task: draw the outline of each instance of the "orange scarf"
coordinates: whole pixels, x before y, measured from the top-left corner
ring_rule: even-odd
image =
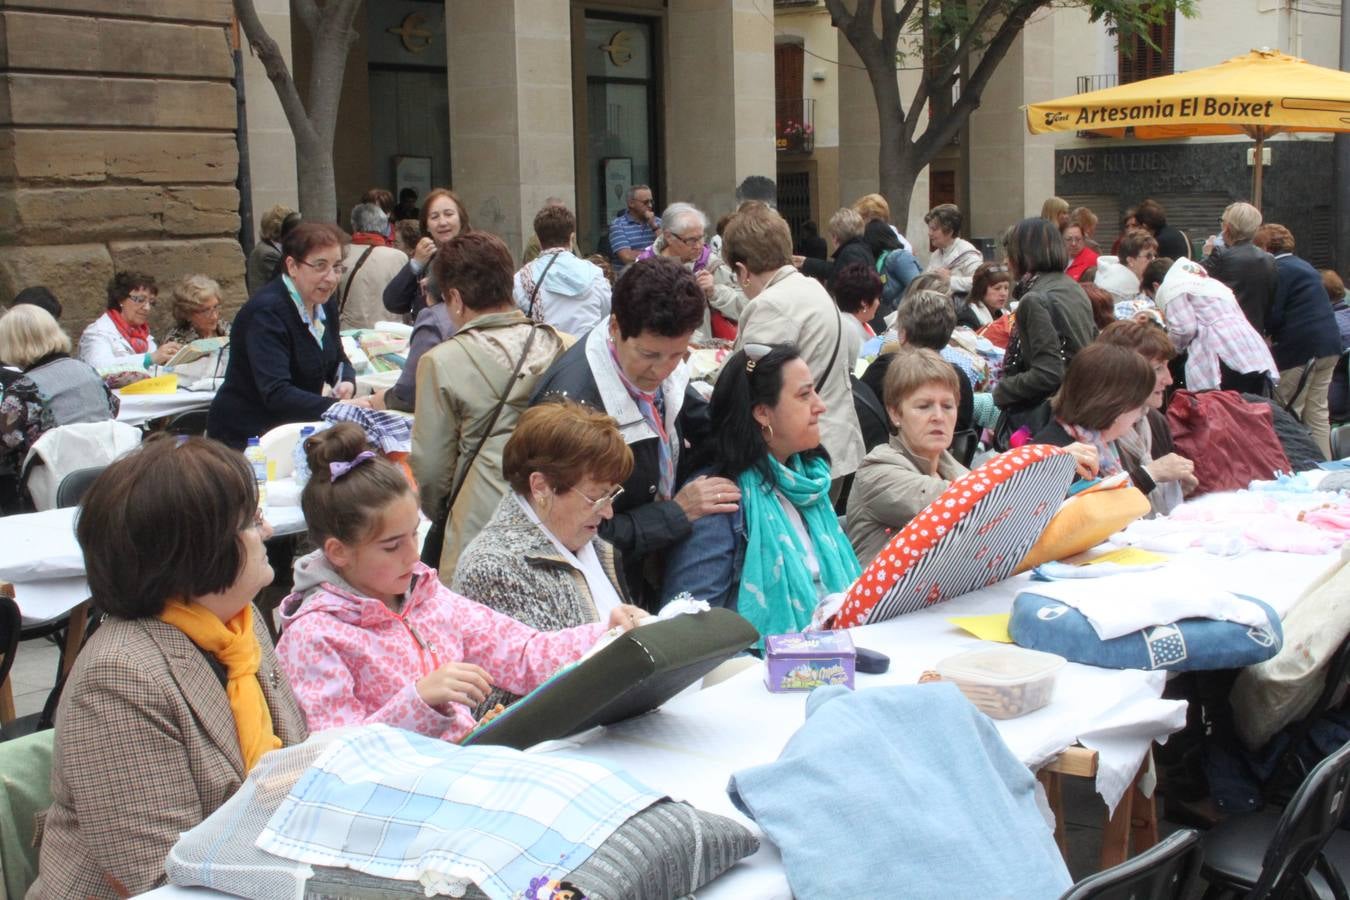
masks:
[[[170,601],[157,618],[181,630],[197,647],[210,654],[227,670],[226,692],[234,718],[246,775],[265,752],[282,747],[281,741],[274,732],[272,719],[257,675],[261,658],[261,649],[253,628],[252,606],[248,605],[226,623],[200,604]]]

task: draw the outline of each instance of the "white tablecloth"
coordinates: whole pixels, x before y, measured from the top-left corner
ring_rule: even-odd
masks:
[[[393,386],[401,376],[403,370],[391,370],[380,372],[372,371],[356,374],[356,396],[364,396]]]
[[[0,517],[0,581],[14,584],[16,601],[26,624],[62,616],[89,597],[84,559],[75,536],[74,524],[77,508],[70,507],[29,514]],[[264,506],[264,516],[272,526],[274,537],[306,531],[303,514],[298,504],[298,492],[291,478],[273,482],[269,487],[278,499],[296,498],[294,503]]]
[[[804,721],[805,694],[771,694],[764,688],[762,663],[708,690],[684,693],[652,714],[535,749],[577,748],[586,755],[621,766],[651,786],[758,829],[733,808],[724,790],[733,772],[775,760],[788,739]],[[1076,741],[1099,752],[1098,790],[1112,807],[1130,784],[1150,744],[1183,727],[1185,702],[1161,699],[1165,672],[1122,671],[1068,664],[1059,673],[1050,705],[1021,718],[995,722],[1005,742],[1017,757],[1034,769]],[[891,667],[885,675],[858,675],[857,689],[916,683],[920,674],[947,656],[976,646],[979,641],[947,622],[948,617],[1005,612],[1030,576],[1025,574],[923,611],[853,631],[857,645],[888,654]],[[1340,560],[1336,556],[1318,557],[1263,552],[1232,559],[1207,558],[1216,583],[1271,597],[1282,611]],[[699,892],[699,898],[791,898],[777,848],[765,841],[760,851]],[[147,895],[159,898],[221,896],[210,893],[164,887]]]
[[[193,391],[179,390],[171,394],[140,394],[124,395],[120,390],[114,392],[119,397],[120,407],[117,420],[135,426],[140,426],[151,420],[193,410],[209,408],[216,393],[207,391]]]

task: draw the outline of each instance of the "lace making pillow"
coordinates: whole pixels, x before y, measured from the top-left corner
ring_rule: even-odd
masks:
[[[852,586],[831,627],[841,628],[883,621],[935,604],[1007,578],[1040,536],[1064,498],[1076,467],[1071,455],[1050,445],[1027,445],[999,455],[953,482],[938,498],[895,535]]]
[[[1244,598],[1261,608],[1269,622],[1263,627],[1209,618],[1189,618],[1172,623],[1152,626],[1118,637],[1101,639],[1084,613],[1056,599],[1040,596],[1030,590],[1020,593],[1015,600],[1008,631],[1017,645],[1062,656],[1071,661],[1105,668],[1186,671],[1242,668],[1273,658],[1282,647],[1283,637],[1279,616],[1266,604],[1252,598]]]

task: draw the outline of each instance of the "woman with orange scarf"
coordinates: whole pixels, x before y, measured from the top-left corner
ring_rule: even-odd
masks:
[[[109,466],[87,493],[76,526],[94,602],[111,616],[81,652],[70,674],[56,716],[52,780],[53,801],[41,830],[39,876],[28,897],[123,897],[148,891],[164,881],[164,858],[181,833],[197,825],[230,797],[265,752],[305,740],[307,728],[287,681],[279,672],[268,632],[250,602],[273,578],[262,543],[271,531],[258,516],[256,486],[242,456],[213,441],[195,437],[182,442],[157,436]]]

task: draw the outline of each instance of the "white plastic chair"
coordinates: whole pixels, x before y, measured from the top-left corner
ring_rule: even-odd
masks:
[[[268,459],[271,478],[275,480],[282,479],[290,476],[294,470],[293,452],[302,430],[306,427],[317,427],[326,423],[320,422],[301,422],[281,425],[269,431],[260,438],[259,444]]]
[[[72,424],[54,428],[41,435],[28,452],[24,464],[24,483],[37,511],[43,511],[55,508],[58,488],[65,477],[75,471],[96,466],[105,466],[140,444],[142,434],[139,428],[114,420]]]

